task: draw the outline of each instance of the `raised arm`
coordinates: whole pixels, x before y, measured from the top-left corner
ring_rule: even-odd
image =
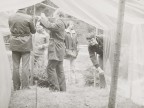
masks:
[[[37,33],[36,32],[36,29],[32,19],[31,17],[29,24],[30,28],[30,32],[33,34]]]
[[[57,31],[61,29],[62,28],[64,28],[63,23],[61,20],[56,21],[55,23],[51,23],[47,18],[43,18],[42,16],[41,21],[41,25],[50,30]]]

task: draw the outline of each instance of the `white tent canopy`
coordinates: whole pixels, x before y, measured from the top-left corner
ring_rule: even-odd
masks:
[[[143,72],[144,68],[144,47],[143,49],[144,43],[144,35],[143,37],[144,31],[144,1],[142,0],[127,0],[126,3],[126,8],[124,20],[124,25],[122,41],[121,57],[120,68],[120,73],[124,71],[126,73],[128,73],[128,81],[130,81],[130,85],[132,89],[132,99],[136,102],[138,101],[139,103],[144,105],[144,102],[143,89],[141,84],[144,83],[144,76]],[[92,25],[97,27],[102,28],[105,30],[105,50],[104,48],[105,54],[105,67],[109,72],[111,69],[107,69],[107,67],[111,67],[111,62],[113,58],[113,46],[115,35],[115,31],[117,19],[118,5],[118,1],[120,0],[50,0],[53,2],[58,6],[66,13],[76,17]],[[43,0],[11,0],[13,1],[7,0],[1,0],[0,3],[0,11],[4,11],[13,10],[33,5],[42,1]],[[8,74],[10,74],[9,68],[7,68],[7,62],[6,62],[4,66],[0,66],[1,77],[5,78]],[[5,89],[2,85],[4,85],[4,82],[10,85],[10,80],[8,80],[0,78],[1,82],[0,88]],[[1,65],[4,60],[7,61],[7,60],[6,56],[1,55],[0,53]],[[0,105],[7,105],[5,104],[9,102],[9,98],[7,98],[4,104],[1,98],[0,101]],[[9,96],[10,92],[10,86],[7,86],[7,88],[5,92],[5,93],[9,92],[7,96]],[[5,52],[4,45],[0,45],[2,52],[6,54]],[[2,108],[7,108],[7,106],[2,106]],[[139,95],[134,94],[138,91]],[[2,44],[4,44],[4,42],[0,42]],[[0,92],[0,98],[1,96],[1,92]],[[1,15],[0,19],[3,16]]]
[[[122,42],[120,65],[119,73],[123,73],[128,74],[128,79],[130,90],[128,90],[129,94],[129,98],[130,96],[134,102],[144,105],[144,94],[143,96],[144,89],[143,85],[144,81],[144,76],[143,72],[144,68],[144,38],[143,33],[144,35],[144,1],[142,0],[127,0],[126,2],[126,6],[124,20],[124,24]],[[105,70],[106,72],[111,70],[112,69],[107,67],[112,67],[113,53],[114,46],[115,30],[117,22],[118,2],[120,0],[67,0],[62,0],[58,1],[56,0],[52,0],[55,4],[59,6],[62,10],[68,14],[72,15],[94,26],[102,28],[105,30],[105,41],[105,50],[104,48],[105,53],[104,58],[105,56]]]
[[[83,20],[86,22],[91,24],[92,25],[97,26],[97,24],[103,27],[106,27],[107,29],[107,24],[109,24],[113,23],[113,19],[117,19],[118,5],[118,0],[89,0],[91,1],[83,0],[78,0],[80,1],[74,0],[61,0],[59,1],[55,0],[51,0],[60,7],[65,12]],[[125,22],[127,22],[131,24],[140,24],[144,23],[144,7],[138,5],[143,4],[139,1],[133,0],[129,0],[132,2],[127,1],[126,4],[125,18]],[[131,1],[135,1],[134,3]],[[132,5],[134,6],[131,6]]]
[[[0,0],[0,11],[5,11],[16,10],[21,8],[28,7],[41,2],[41,1],[45,1],[43,0],[11,0],[13,1],[7,0]]]

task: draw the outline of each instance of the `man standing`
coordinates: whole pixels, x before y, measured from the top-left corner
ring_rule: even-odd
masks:
[[[32,49],[32,35],[30,34],[34,34],[36,32],[32,18],[32,17],[26,14],[27,9],[25,8],[21,9],[19,9],[14,15],[10,16],[9,21],[9,26],[11,34],[10,43],[10,48],[12,51],[13,69],[13,82],[14,90],[19,90],[21,85],[22,89],[30,88],[29,87],[29,77],[30,73],[29,72],[30,68],[29,66],[30,56],[30,52]],[[22,67],[21,80],[20,77],[19,69],[20,65],[20,61],[22,58]]]
[[[42,14],[41,17],[41,25],[43,25],[46,29],[50,30],[50,39],[48,49],[48,62],[47,71],[48,77],[48,81],[50,84],[50,90],[55,91],[66,91],[66,85],[64,71],[63,66],[63,62],[65,50],[64,38],[65,30],[65,23],[60,18],[64,16],[62,12],[60,10],[56,10],[54,14],[53,15],[54,19],[55,17],[55,21],[54,23],[48,22],[50,21],[46,18],[45,14]]]
[[[96,37],[94,33],[90,33],[88,37],[87,36],[87,40],[89,44],[88,49],[90,57],[91,60],[93,64],[96,68],[99,73],[100,85],[101,88],[105,88],[106,82],[105,83],[104,71],[102,70],[103,68],[103,37]],[[98,59],[97,57],[98,55]]]

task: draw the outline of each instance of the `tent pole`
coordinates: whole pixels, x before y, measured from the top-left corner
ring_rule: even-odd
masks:
[[[34,53],[35,52],[31,51],[31,74],[30,85],[33,85],[34,72],[33,67],[34,69]],[[34,17],[33,21],[35,26],[36,26],[35,21],[35,4],[34,6],[33,10],[34,8],[33,13],[33,19]],[[34,44],[33,44],[35,40],[35,33],[32,38],[32,43],[34,47]]]
[[[119,4],[118,17],[117,28],[115,42],[114,57],[113,66],[111,78],[111,84],[109,98],[108,108],[116,108],[116,95],[117,91],[118,77],[119,64],[120,58],[121,42],[122,35],[123,23],[124,18],[125,2],[127,0],[119,0]]]

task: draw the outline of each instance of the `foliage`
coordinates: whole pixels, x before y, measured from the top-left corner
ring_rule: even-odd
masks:
[[[94,84],[94,75],[95,75],[95,79],[96,83],[95,81],[97,87],[98,85],[99,87],[99,77],[97,72],[95,68],[91,67],[90,67],[85,71],[84,76],[85,85],[88,86],[93,86]],[[94,73],[95,73],[96,74],[94,74]]]

